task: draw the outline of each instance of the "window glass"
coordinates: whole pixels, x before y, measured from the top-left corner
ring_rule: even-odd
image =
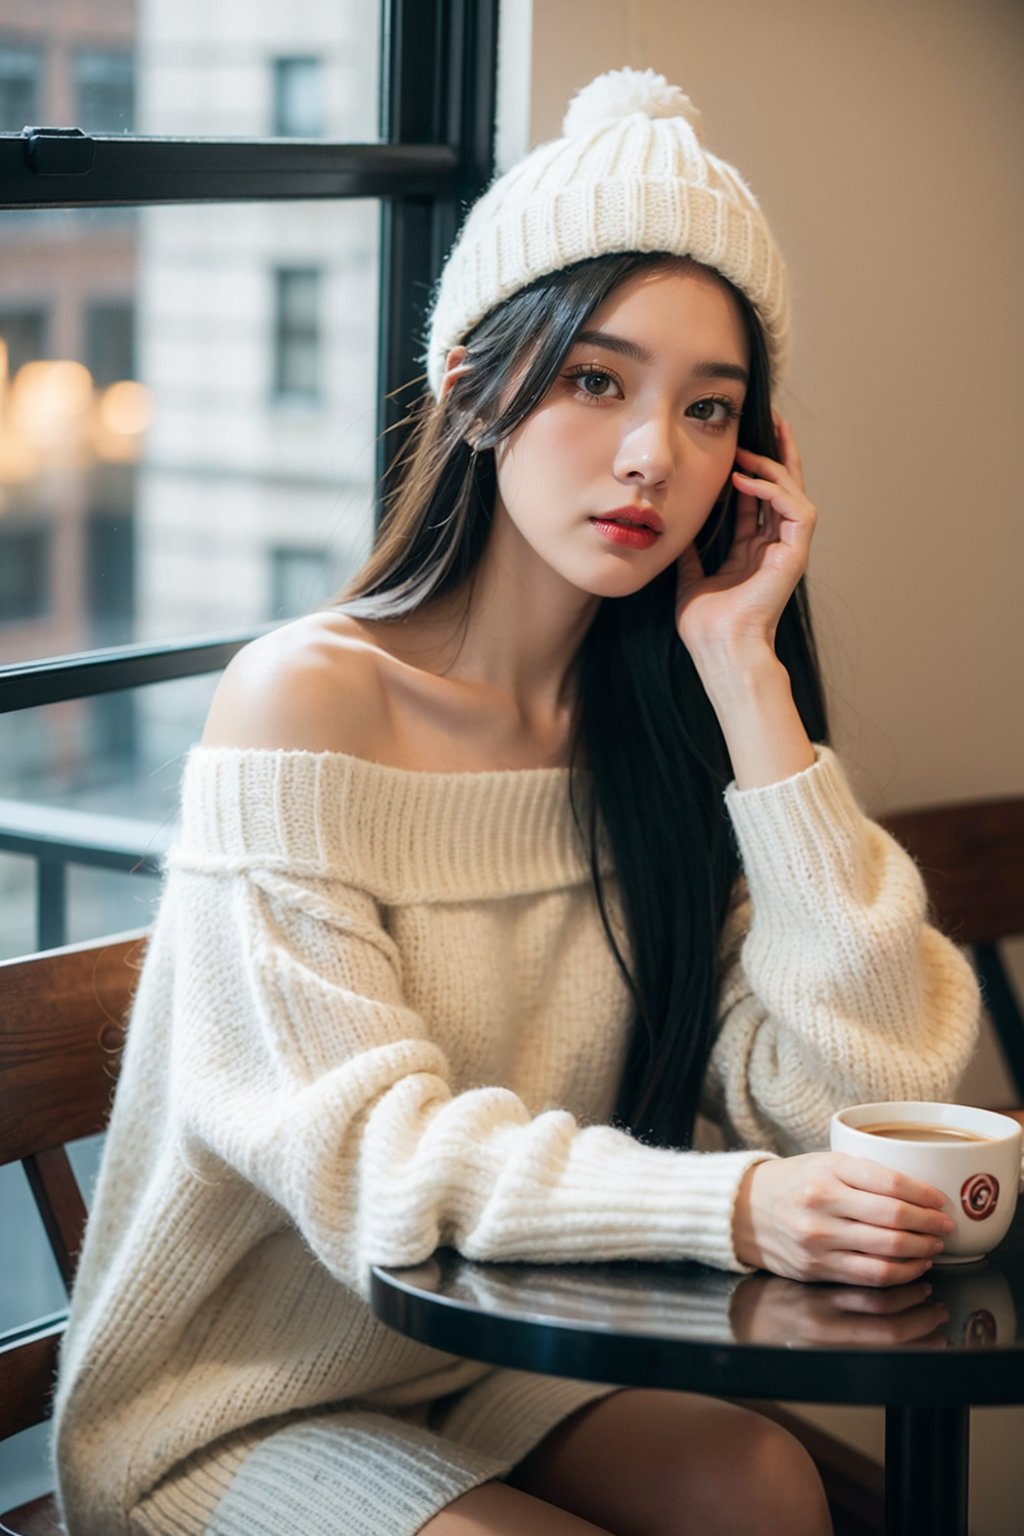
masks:
[[[135,133],[135,62],[133,51],[102,49],[79,50],[73,62],[75,101],[73,124],[88,133]]]
[[[53,1484],[49,1453],[50,1439],[50,1424],[44,1423],[0,1443],[0,1506],[5,1510],[21,1505],[52,1490]]]
[[[0,1266],[0,1331],[26,1325],[65,1309],[67,1302],[66,1293],[23,1171],[17,1164],[0,1168],[0,1231],[5,1235],[4,1262]],[[7,1510],[43,1493],[53,1485],[48,1459],[49,1425],[40,1425],[0,1444],[0,1509]],[[70,1144],[67,1148],[72,1167],[87,1207],[90,1203],[104,1137],[95,1136]],[[7,1240],[15,1232],[18,1240]]]
[[[110,933],[145,927],[151,922],[160,887],[159,864],[177,821],[180,776],[187,751],[199,740],[219,674],[205,675],[0,715],[0,959],[10,959],[43,948],[46,931],[59,934],[55,942],[81,942]],[[51,860],[59,879],[40,881],[40,859]],[[62,861],[68,848],[84,849],[90,862]],[[15,836],[20,851],[10,851]]]
[[[280,547],[271,551],[272,567],[272,585],[268,621],[273,621],[287,615],[308,610],[315,607],[339,588],[341,584],[333,567],[330,551],[317,546],[305,547]]]
[[[374,200],[289,203],[286,216],[273,204],[200,205],[120,210],[115,220],[89,210],[27,211],[0,229],[0,665],[104,646],[228,631],[292,616],[339,586],[363,561],[372,541],[375,461],[379,204]],[[322,580],[282,581],[279,550],[322,553]]]
[[[135,309],[130,297],[120,299],[87,301],[84,314],[84,361],[97,385],[106,386],[121,380],[135,377],[134,345]]]
[[[51,613],[53,530],[48,523],[39,519],[22,525],[6,520],[0,523],[0,610],[12,624],[42,621]]]
[[[318,137],[324,133],[323,62],[317,58],[281,58],[273,61],[274,79],[274,111],[272,133],[277,136]]]
[[[30,1323],[61,1310],[67,1305],[67,1297],[24,1171],[18,1162],[0,1168],[0,1228],[5,1234],[17,1231],[24,1240],[11,1244],[5,1243],[5,1261],[0,1267],[0,1332]]]
[[[381,0],[301,0],[292,5],[248,4],[235,0],[25,0],[0,0],[0,132],[19,132],[27,124],[80,127],[90,133],[259,138],[271,135],[322,136],[346,142],[377,141]]]
[[[6,303],[0,295],[0,372],[5,377],[13,375],[24,363],[48,356],[48,308],[43,304],[19,305],[16,292],[11,292],[15,285],[0,278],[0,288],[9,287]],[[2,233],[0,233],[0,248],[2,248]]]
[[[316,400],[320,392],[321,319],[320,274],[317,270],[285,269],[275,272],[274,373],[274,391],[280,397]]]
[[[44,54],[42,48],[21,46],[6,37],[2,26],[8,19],[4,12],[11,7],[5,3],[0,5],[0,131],[19,131],[25,126],[38,124],[40,120],[41,91]]]

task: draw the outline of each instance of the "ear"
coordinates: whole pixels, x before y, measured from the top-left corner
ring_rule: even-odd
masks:
[[[458,377],[470,371],[472,365],[464,361],[467,354],[467,347],[460,345],[453,348],[448,352],[445,365],[445,370],[441,384],[440,397],[443,400]]]
[[[440,399],[443,401],[457,379],[472,371],[472,364],[466,361],[467,351],[465,346],[459,345],[449,351],[446,359],[445,372],[442,379]],[[471,448],[476,449],[476,437],[482,428],[480,421],[475,418],[472,424],[473,434],[465,433],[465,440]]]

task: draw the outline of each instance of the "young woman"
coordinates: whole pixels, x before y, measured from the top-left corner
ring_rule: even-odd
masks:
[[[737,173],[704,150],[695,109],[659,76],[626,70],[598,79],[572,103],[562,139],[540,148],[491,187],[469,215],[435,293],[427,358],[431,392],[375,554],[340,602],[250,644],[228,668],[183,781],[182,822],[141,978],[62,1362],[55,1446],[70,1536],[236,1536],[297,1531],[317,1536],[469,1536],[828,1531],[817,1473],[799,1445],[761,1416],[721,1402],[494,1370],[422,1347],[379,1326],[366,1303],[368,1265],[415,1263],[446,1243],[479,1260],[677,1259],[925,1294],[923,1278],[948,1226],[937,1191],[868,1162],[823,1152],[832,1109],[855,1100],[949,1096],[972,1049],[979,1001],[969,966],[926,922],[922,883],[911,861],[859,810],[828,740],[803,585],[815,520],[792,431],[770,404],[785,361],[788,322],[783,267],[759,208]],[[727,1151],[692,1150],[697,1110],[721,1125]]]

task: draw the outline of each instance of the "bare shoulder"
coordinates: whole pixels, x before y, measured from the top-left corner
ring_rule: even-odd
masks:
[[[379,653],[354,621],[327,610],[302,617],[253,640],[234,656],[223,674],[210,707],[202,739],[203,746],[279,750],[337,751],[371,758],[388,710]]]

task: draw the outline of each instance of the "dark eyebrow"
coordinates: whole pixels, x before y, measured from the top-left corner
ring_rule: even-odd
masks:
[[[643,365],[649,365],[652,361],[652,354],[645,348],[627,339],[599,330],[586,330],[579,333],[573,344],[587,343],[619,353]],[[723,361],[707,361],[697,363],[691,373],[694,378],[722,378],[734,380],[746,386],[750,383],[748,372],[739,364]]]

